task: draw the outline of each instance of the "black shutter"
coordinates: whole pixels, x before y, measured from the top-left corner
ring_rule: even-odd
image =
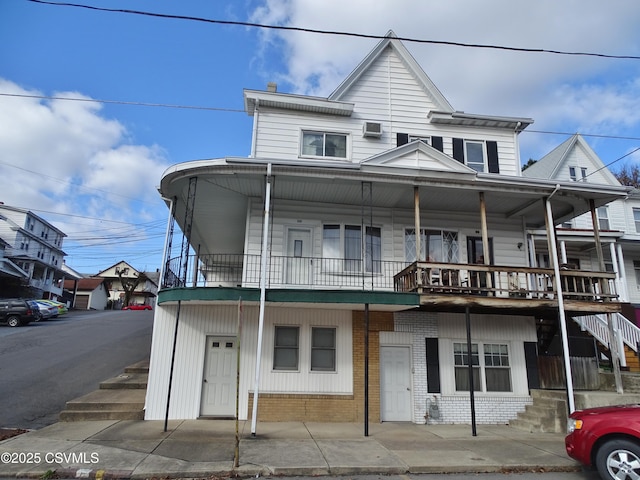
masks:
[[[398,147],[402,145],[407,144],[409,141],[409,135],[405,133],[397,133],[397,145]]]
[[[440,381],[439,361],[438,338],[426,338],[426,354],[427,376],[427,393],[441,393]]]
[[[524,342],[524,346],[525,360],[527,376],[528,385],[529,389],[536,389],[540,388],[540,384],[538,367],[537,358],[537,342]]]
[[[463,139],[459,138],[453,138],[453,158],[464,164],[464,144]]]
[[[486,144],[487,148],[488,166],[489,173],[500,173],[499,170],[498,154],[497,143],[496,141],[487,141]]]
[[[431,146],[436,149],[442,152],[443,152],[443,138],[438,136],[432,136],[431,139]]]

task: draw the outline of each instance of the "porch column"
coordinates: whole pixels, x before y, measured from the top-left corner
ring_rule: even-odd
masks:
[[[421,236],[420,231],[421,227],[420,222],[420,205],[419,190],[419,186],[414,186],[414,222],[415,234],[416,256],[416,261],[420,261],[421,247]]]
[[[605,272],[606,270],[600,236],[598,219],[597,216],[597,211],[595,205],[595,201],[592,199],[590,199],[589,204],[590,206],[593,229],[594,239],[596,247],[596,251],[598,256],[600,272]]]
[[[569,414],[575,411],[575,404],[573,383],[568,344],[567,330],[559,265],[558,259],[554,224],[550,200],[551,196],[543,199],[546,212],[545,220],[549,250],[550,254],[549,259],[554,270],[554,277],[555,289],[557,297],[561,332],[565,372],[567,388],[567,394],[569,410]]]
[[[484,192],[479,192],[480,214],[481,226],[481,230],[483,246],[483,251],[484,265],[491,265],[488,232],[486,212],[486,204],[484,194]],[[492,282],[492,275],[488,274],[488,272],[483,272],[486,278],[486,285],[489,290],[493,287]],[[490,292],[489,295],[493,295]]]
[[[562,240],[558,243],[560,243],[560,250],[561,260],[562,264],[567,264],[566,244],[567,243],[563,240]]]
[[[266,291],[267,265],[267,261],[269,230],[270,202],[271,200],[271,162],[267,166],[264,215],[263,236],[262,240],[261,261],[260,292],[259,317],[258,333],[255,374],[251,429],[252,436],[256,437],[256,431],[259,389],[261,362],[265,307]]]
[[[622,290],[623,290],[620,277],[618,260],[614,243],[610,242],[609,244],[610,254],[611,257],[613,270],[616,276],[615,280],[615,284],[616,292],[618,293],[620,301],[624,301],[623,296],[624,296]]]
[[[617,257],[618,261],[620,278],[620,291],[622,300],[628,302],[630,298],[628,288],[627,289],[626,270],[625,263],[622,249],[621,244],[617,243],[616,244]]]
[[[185,217],[181,250],[181,285],[187,287],[187,282],[188,264],[190,243],[196,195],[197,182],[198,178],[192,176],[189,180],[188,194],[185,206]]]

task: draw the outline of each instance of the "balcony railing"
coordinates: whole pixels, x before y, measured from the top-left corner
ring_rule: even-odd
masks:
[[[553,298],[555,294],[554,269],[487,265],[422,262],[414,262],[395,276],[395,290],[422,293],[452,293],[504,297],[535,298]],[[589,301],[609,301],[617,298],[614,273],[561,269],[560,274],[563,295],[566,299]]]
[[[375,261],[302,257],[271,256],[267,266],[266,283],[268,287],[283,288],[378,290],[405,292],[527,298],[553,298],[555,294],[554,271],[550,269],[504,266],[424,262]],[[171,259],[168,264],[162,283],[163,288],[192,287],[259,287],[261,279],[261,255],[215,254]],[[561,270],[561,284],[565,298],[586,301],[609,301],[617,298],[614,273],[573,270]]]

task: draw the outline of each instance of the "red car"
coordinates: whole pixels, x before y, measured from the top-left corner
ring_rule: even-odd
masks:
[[[152,308],[150,305],[142,304],[133,304],[135,305],[130,305],[123,307],[123,310],[152,310]]]
[[[622,405],[618,406],[601,407],[575,411],[570,415],[567,428],[568,434],[565,439],[566,452],[569,456],[590,467],[596,467],[602,479],[615,479],[619,480],[640,478],[640,405]]]

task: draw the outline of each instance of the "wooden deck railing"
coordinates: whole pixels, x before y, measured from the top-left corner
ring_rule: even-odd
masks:
[[[554,271],[549,269],[522,267],[449,263],[415,262],[394,276],[394,290],[401,292],[434,293],[452,293],[504,297],[537,298],[553,298],[555,294]],[[617,298],[614,282],[615,273],[561,269],[560,273],[563,295],[568,299],[590,301],[609,301]]]

